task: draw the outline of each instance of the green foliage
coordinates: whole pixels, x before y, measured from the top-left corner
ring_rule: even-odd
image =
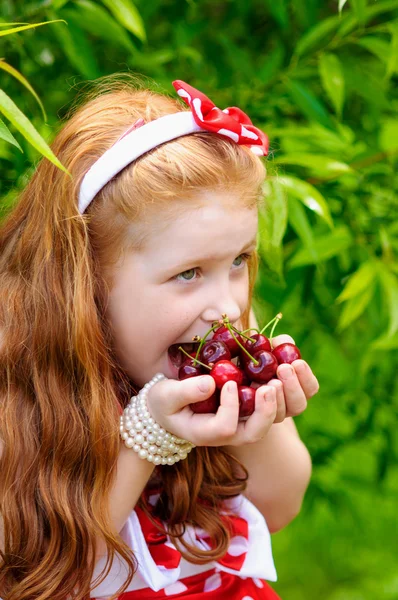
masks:
[[[181,78],[207,93],[220,107],[238,105],[269,135],[270,145],[258,248],[261,260],[254,307],[261,327],[280,310],[285,315],[276,333],[290,332],[321,383],[320,393],[309,401],[308,410],[295,420],[313,458],[313,477],[300,514],[287,528],[272,537],[280,580],[275,586],[282,598],[293,600],[352,600],[397,599],[398,591],[396,572],[396,514],[398,441],[396,436],[398,321],[398,236],[397,181],[398,123],[397,111],[398,37],[398,0],[237,0],[233,2],[206,0],[179,2],[131,0],[28,0],[23,3],[0,0],[2,56],[10,68],[2,70],[2,104],[7,123],[0,121],[1,209],[6,212],[31,174],[39,155],[28,142],[26,121],[16,120],[16,108],[28,118],[43,139],[50,142],[81,82],[117,71],[129,70],[154,79],[165,91],[174,94],[170,81]],[[49,116],[45,124],[35,94],[41,99]],[[65,21],[38,28],[30,27],[51,20]],[[3,33],[18,26],[19,32],[7,36]]]

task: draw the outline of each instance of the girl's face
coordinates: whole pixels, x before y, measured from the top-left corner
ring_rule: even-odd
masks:
[[[247,307],[249,284],[247,258],[255,249],[257,228],[257,208],[249,209],[239,206],[239,199],[228,194],[219,192],[208,192],[197,197],[198,202],[190,208],[184,208],[176,218],[165,225],[161,214],[157,214],[148,225],[150,233],[143,249],[125,256],[112,271],[113,285],[110,294],[107,314],[113,333],[116,352],[123,367],[131,379],[141,387],[158,372],[164,373],[167,377],[177,379],[179,369],[171,360],[168,350],[171,345],[178,343],[189,343],[195,335],[204,336],[214,321],[220,319],[223,313],[227,314],[232,324],[237,323]]]

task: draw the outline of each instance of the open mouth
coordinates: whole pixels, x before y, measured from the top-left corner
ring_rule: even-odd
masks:
[[[168,349],[168,354],[170,358],[171,363],[177,368],[181,367],[182,362],[188,358],[179,348],[180,346],[189,354],[196,352],[199,346],[199,342],[192,342],[190,343],[178,343],[171,345]]]

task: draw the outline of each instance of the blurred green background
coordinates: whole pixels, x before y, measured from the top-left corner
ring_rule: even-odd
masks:
[[[171,80],[182,79],[205,92],[220,107],[238,105],[269,135],[271,150],[267,162],[269,176],[264,189],[267,208],[261,212],[260,271],[256,290],[255,311],[261,327],[279,311],[285,314],[275,333],[291,333],[320,382],[320,391],[295,423],[313,458],[313,477],[300,514],[289,526],[272,537],[279,580],[274,587],[284,600],[367,600],[398,599],[397,543],[398,455],[397,427],[398,263],[397,153],[398,149],[398,0],[173,0],[44,0],[35,2],[0,0],[0,173],[0,209],[4,215],[30,177],[42,151],[48,153],[44,140],[50,144],[76,93],[89,80],[118,71],[131,71],[154,79],[163,90],[174,96]],[[66,21],[28,29],[26,25],[59,19]],[[44,114],[33,91],[43,103]]]

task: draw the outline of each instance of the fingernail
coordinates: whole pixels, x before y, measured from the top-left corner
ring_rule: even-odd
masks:
[[[199,379],[198,385],[199,389],[203,392],[207,392],[210,391],[210,383],[207,377],[206,377]]]
[[[227,391],[230,393],[234,392],[235,388],[235,384],[236,385],[234,381],[229,381],[227,384]]]
[[[284,364],[286,365],[281,366],[278,371],[278,375],[283,379],[288,379],[293,376],[293,369],[290,365]]]

